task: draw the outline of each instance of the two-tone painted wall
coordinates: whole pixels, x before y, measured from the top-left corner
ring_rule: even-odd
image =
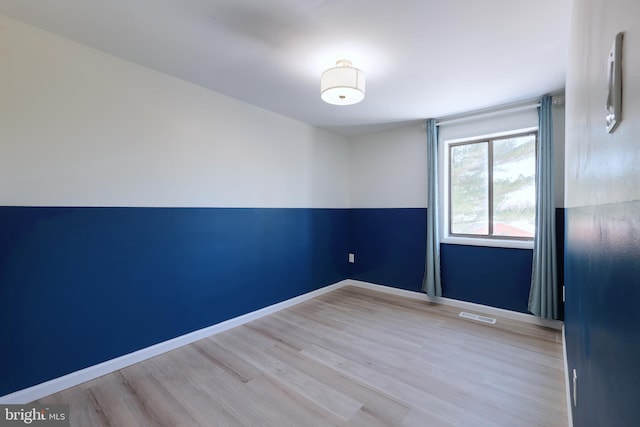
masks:
[[[577,403],[573,408],[574,426],[640,426],[639,396],[640,390],[640,216],[640,56],[640,3],[635,0],[574,0],[566,91],[567,97],[566,180],[565,328],[569,376],[575,368],[577,376],[576,390],[570,390]],[[614,134],[605,132],[605,109],[608,57],[616,33],[624,31],[622,67],[623,76],[622,121]]]
[[[0,337],[0,392],[1,396],[340,281],[348,276],[348,143],[347,139],[164,75],[0,16]]]
[[[350,220],[350,247],[355,256],[355,262],[351,268],[351,278],[420,292],[425,263],[427,194],[426,135],[420,122],[400,128],[353,138],[349,144]],[[531,276],[532,249],[461,245],[443,240],[441,246],[441,265],[443,297],[526,313]],[[537,113],[535,109],[529,109],[465,121],[440,127],[439,133],[440,141],[481,136],[537,126]],[[557,184],[556,197],[559,239],[561,245],[563,228],[563,191],[564,107],[558,104],[554,109],[554,130]],[[444,155],[440,160],[441,165],[444,161]]]

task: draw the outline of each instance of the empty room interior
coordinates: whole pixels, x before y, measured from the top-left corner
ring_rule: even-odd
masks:
[[[44,1],[0,0],[0,423],[48,425],[107,426],[167,425],[202,426],[640,426],[640,78],[640,3],[636,0],[492,0],[480,1],[286,0]]]

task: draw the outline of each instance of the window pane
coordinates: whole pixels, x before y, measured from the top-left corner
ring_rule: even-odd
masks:
[[[450,232],[454,234],[472,234],[487,235],[489,231],[488,222],[488,199],[489,195],[488,176],[488,142],[482,142],[455,146],[451,146],[450,167],[450,199],[451,217]]]
[[[493,140],[493,234],[499,236],[524,237],[534,237],[535,221],[535,135],[529,135]]]

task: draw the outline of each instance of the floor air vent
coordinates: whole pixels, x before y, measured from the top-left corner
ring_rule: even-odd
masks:
[[[458,316],[469,319],[487,323],[494,324],[496,323],[496,319],[471,313],[464,312],[460,312]]]

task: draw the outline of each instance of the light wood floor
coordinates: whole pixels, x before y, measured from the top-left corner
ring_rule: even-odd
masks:
[[[371,426],[535,426],[550,427],[567,425],[560,332],[504,319],[490,325],[458,318],[459,310],[354,287],[345,287],[314,299],[42,399],[38,403],[65,403],[70,405],[71,424],[75,426],[324,426],[328,425]]]

